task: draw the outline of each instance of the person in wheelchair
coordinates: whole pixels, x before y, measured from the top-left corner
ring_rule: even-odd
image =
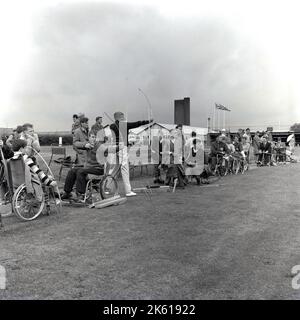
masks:
[[[241,153],[243,149],[242,143],[240,142],[240,138],[237,134],[236,136],[235,134],[233,143],[235,150],[235,152]]]
[[[234,143],[233,142],[230,136],[226,137],[226,143],[228,147],[229,151],[228,164],[229,171],[232,171],[232,167],[234,159],[235,149]]]
[[[36,199],[36,203],[41,203],[43,196],[43,190],[42,185],[49,187],[54,187],[54,193],[57,193],[58,191],[57,183],[52,176],[47,175],[36,163],[35,159],[27,155],[29,154],[28,148],[27,141],[20,139],[13,141],[12,147],[14,152],[12,159],[16,160],[22,158],[24,162],[25,166],[25,181],[27,192],[27,199]]]
[[[218,154],[221,155],[229,154],[230,152],[230,151],[225,141],[226,141],[226,136],[220,135],[216,138],[216,139],[211,145],[211,149],[208,160],[211,166],[211,171],[214,171],[215,168],[217,163],[217,156]]]
[[[62,200],[72,199],[77,201],[81,201],[84,199],[84,195],[86,190],[87,180],[87,174],[100,175],[104,175],[104,166],[99,164],[96,157],[97,150],[102,142],[96,140],[96,136],[94,132],[91,131],[89,134],[89,141],[85,144],[84,148],[86,151],[86,160],[84,165],[75,167],[70,170],[67,175],[64,186],[64,192],[61,196]],[[77,197],[75,198],[72,193],[73,188],[76,183],[76,191]]]
[[[271,162],[271,143],[267,141],[267,139],[264,135],[261,140],[263,141],[260,144],[259,148],[258,165],[263,166],[261,165],[265,165],[270,166]]]
[[[0,147],[2,151],[0,154],[0,205],[4,199],[4,196],[7,191],[7,183],[4,183],[5,179],[5,175],[4,164],[1,162],[3,161],[12,157],[13,157],[14,154],[11,148],[6,144],[4,144],[3,140],[0,139]],[[2,159],[2,153],[3,155],[4,159]]]
[[[35,157],[34,156],[34,150],[37,150],[35,151],[40,152],[40,147],[39,138],[37,134],[34,130],[33,125],[29,123],[27,123],[22,126],[23,130],[20,134],[20,139],[26,141],[27,148],[25,150],[26,154],[30,157]],[[35,162],[35,159],[33,158],[34,160]]]
[[[286,161],[286,146],[284,142],[283,143],[280,137],[279,137],[277,142],[275,144],[275,148],[274,146],[275,152],[275,158],[276,162],[281,162],[285,163]]]

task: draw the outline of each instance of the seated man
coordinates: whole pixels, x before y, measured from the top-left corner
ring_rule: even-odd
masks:
[[[258,164],[261,165],[270,165],[271,157],[271,145],[267,140],[265,136],[261,138],[262,142],[260,143],[259,150]]]
[[[275,145],[276,159],[277,162],[286,162],[286,146],[284,142],[283,143],[281,139],[279,136],[278,140]]]
[[[209,156],[209,160],[208,160],[211,165],[211,170],[213,171],[215,168],[217,161],[217,156],[219,153],[228,154],[230,153],[229,149],[226,143],[225,144],[226,138],[226,136],[220,135],[216,138],[216,139],[211,145],[211,150]]]
[[[87,153],[87,157],[86,162],[83,167],[77,167],[73,168],[68,172],[65,183],[64,188],[64,192],[61,198],[64,200],[72,198],[72,194],[71,193],[76,182],[77,201],[83,200],[86,189],[87,179],[88,174],[100,175],[104,175],[104,166],[99,164],[96,158],[96,154],[99,147],[101,143],[100,141],[96,141],[96,137],[94,133],[90,132],[89,136],[89,140],[84,147]]]

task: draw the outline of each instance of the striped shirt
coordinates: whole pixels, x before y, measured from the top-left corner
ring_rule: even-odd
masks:
[[[38,176],[42,183],[46,185],[47,186],[55,186],[56,184],[56,182],[50,177],[46,174],[39,168],[37,164],[35,164],[32,158],[27,155],[23,155],[23,159],[25,163],[30,169],[31,173],[38,175]]]

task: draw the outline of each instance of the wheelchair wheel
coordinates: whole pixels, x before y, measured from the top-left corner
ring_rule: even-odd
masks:
[[[224,159],[222,159],[222,161],[218,167],[219,175],[222,177],[226,176],[228,172],[228,164],[226,160]]]
[[[36,196],[30,196],[33,194],[28,194],[26,190],[26,186],[27,185],[23,184],[18,187],[13,196],[12,202],[13,210],[17,217],[24,221],[30,221],[36,219],[42,212],[44,208],[45,202],[44,195],[43,193],[42,200],[43,201],[39,201],[34,197]]]
[[[240,161],[238,159],[234,159],[232,165],[232,170],[235,175],[238,174],[238,173],[240,169]]]
[[[248,171],[248,165],[246,160],[243,160],[242,159],[240,168],[241,174],[244,174],[247,169]]]
[[[100,183],[100,192],[102,199],[106,199],[114,196],[118,194],[118,185],[116,180],[113,176],[109,175],[105,176],[104,176]]]
[[[44,188],[46,190],[44,190],[46,210],[47,215],[51,215],[49,214],[53,212],[58,213],[62,212],[61,211],[61,202],[60,198],[56,198],[55,193],[55,191],[53,187],[48,187],[48,186]]]

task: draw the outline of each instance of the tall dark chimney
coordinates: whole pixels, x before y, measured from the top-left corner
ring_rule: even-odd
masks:
[[[190,98],[188,97],[183,98],[185,99],[179,100],[175,100],[174,103],[174,124],[180,124],[189,126],[190,124]]]

